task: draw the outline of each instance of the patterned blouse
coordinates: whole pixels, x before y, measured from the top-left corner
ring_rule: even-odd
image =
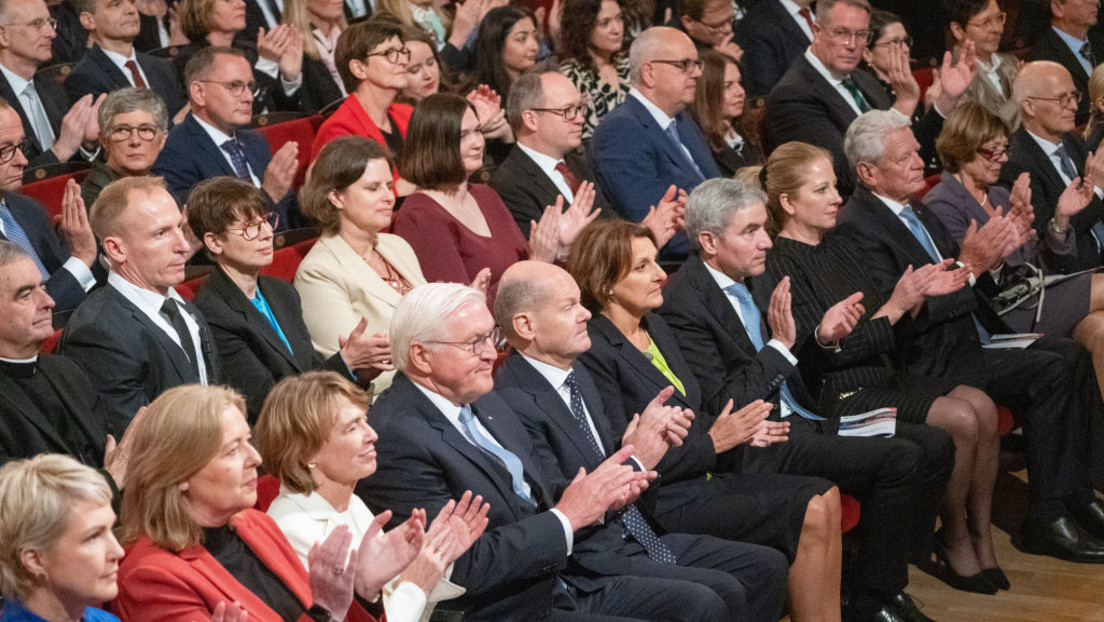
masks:
[[[602,117],[626,99],[630,88],[629,77],[629,61],[627,55],[622,54],[616,61],[618,84],[614,86],[601,81],[597,71],[585,67],[575,59],[570,59],[562,63],[560,69],[582,94],[589,95],[590,106],[586,113],[582,133],[583,140],[589,140],[595,128]]]

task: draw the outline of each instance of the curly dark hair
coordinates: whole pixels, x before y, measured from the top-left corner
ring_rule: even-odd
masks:
[[[560,60],[565,61],[572,58],[587,69],[594,71],[598,70],[590,51],[590,39],[595,28],[603,0],[567,0],[564,4],[561,25],[561,43]],[[621,6],[620,0],[615,0]]]

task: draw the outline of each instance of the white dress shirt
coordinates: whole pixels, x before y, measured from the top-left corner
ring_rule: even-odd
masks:
[[[783,7],[791,16],[795,22],[806,35],[810,43],[814,35],[805,18],[798,14],[802,8],[791,0],[778,0]],[[815,21],[815,13],[810,9],[810,17]]]
[[[1083,46],[1089,44],[1088,39],[1080,40],[1073,36],[1056,27],[1052,26],[1052,28],[1059,37],[1071,51],[1078,62],[1085,71],[1090,77],[1094,68],[1089,61],[1081,55],[1081,50]],[[1102,59],[1095,59],[1099,61]]]
[[[858,115],[862,114],[861,110],[850,91],[842,84],[842,78],[836,78],[813,52],[808,47],[804,54],[805,58],[813,67],[817,71],[854,111]]]
[[[131,53],[129,57],[124,56],[116,52],[101,48],[105,55],[118,67],[132,87],[138,86],[134,82],[131,71],[124,65],[128,61],[134,62],[143,81],[148,88],[150,83],[142,67],[137,61],[135,52],[132,47]]]
[[[1047,156],[1055,170],[1066,185],[1068,185],[1073,181],[1062,171],[1060,158],[1057,153],[1060,143],[1055,143],[1045,139],[1033,133],[1025,128],[1028,134],[1039,146]],[[1094,186],[1094,194],[1099,198],[1104,198],[1104,189],[1098,186]],[[1067,156],[1073,164],[1072,156],[1067,150]],[[1084,181],[1091,181],[1086,178]]]
[[[561,172],[556,170],[557,164],[565,161],[561,159],[557,160],[549,156],[534,150],[518,142],[517,147],[530,157],[552,182],[563,196],[567,202],[574,202],[574,197],[569,185]]]
[[[211,138],[219,152],[230,167],[231,171],[235,170],[230,156],[222,146],[226,141],[231,139],[232,137],[204,121],[196,115],[192,116]],[[249,163],[247,158],[246,164],[253,184],[260,189],[261,183],[258,173]],[[258,172],[263,175],[264,171]],[[244,145],[242,148],[244,154]]]
[[[54,145],[56,137],[43,104],[36,88],[33,96],[26,92],[27,86],[33,83],[33,80],[27,80],[9,70],[6,66],[0,65],[0,70],[18,99],[24,113],[27,117],[35,131],[35,137],[43,151],[48,151]]]
[[[1002,56],[994,53],[991,57],[991,65],[984,62],[978,59],[979,70],[993,85],[996,89],[998,93],[1004,93],[1004,88],[1001,83],[1000,75],[998,69],[1003,64]]]

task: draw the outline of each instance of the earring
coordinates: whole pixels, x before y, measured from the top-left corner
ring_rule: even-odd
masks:
[[[309,471],[313,471],[316,467],[316,463],[314,462],[310,462],[306,465]]]

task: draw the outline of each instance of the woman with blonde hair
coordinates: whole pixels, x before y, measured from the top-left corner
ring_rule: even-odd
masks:
[[[335,52],[339,36],[347,27],[342,0],[284,0],[283,21],[296,32],[302,44],[302,65],[303,84],[301,88],[301,111],[308,113],[314,113],[345,97],[347,93],[335,63]]]
[[[1088,92],[1089,119],[1084,134],[1087,150],[1095,153],[1104,138],[1104,63],[1094,69],[1090,77]]]

